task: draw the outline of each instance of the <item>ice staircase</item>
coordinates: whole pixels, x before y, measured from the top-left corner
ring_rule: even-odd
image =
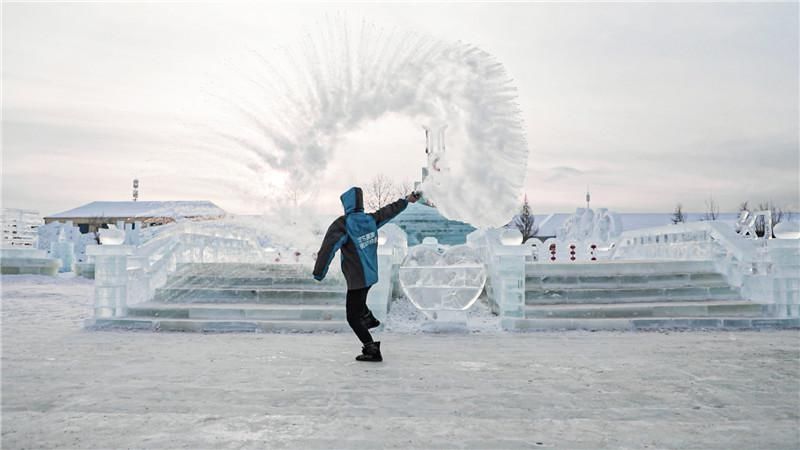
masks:
[[[529,263],[526,267],[526,278],[524,318],[507,319],[506,328],[521,330],[585,329],[594,330],[768,328],[798,327],[798,319],[772,317],[768,306],[742,299],[739,290],[729,286],[723,276],[716,272],[712,261],[608,261],[604,262],[546,263]]]
[[[179,265],[162,288],[156,289],[154,300],[129,307],[127,317],[108,319],[96,319],[95,328],[115,328],[203,332],[297,332],[340,331],[348,329],[344,307],[346,290],[343,281],[334,280],[316,281],[311,276],[310,269],[290,264],[193,263]]]

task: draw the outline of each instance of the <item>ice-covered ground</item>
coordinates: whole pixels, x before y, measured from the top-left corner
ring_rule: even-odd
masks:
[[[411,334],[419,317],[399,301],[388,326],[395,331],[380,333],[386,362],[378,364],[356,363],[352,359],[359,346],[350,334],[164,334],[144,332],[87,332],[80,329],[81,320],[88,316],[93,285],[85,280],[22,276],[2,276],[2,448],[482,448],[547,448],[588,449],[611,448],[784,449],[800,447],[800,335],[797,331],[654,333]],[[479,311],[470,319],[492,317]]]

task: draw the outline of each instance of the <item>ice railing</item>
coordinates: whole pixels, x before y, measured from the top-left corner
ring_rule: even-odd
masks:
[[[186,222],[167,225],[141,245],[100,245],[88,247],[87,252],[96,262],[94,320],[127,316],[127,307],[153,299],[156,289],[164,285],[171,274],[183,263],[275,263],[275,252],[273,248],[264,246],[259,235],[250,228],[223,221],[205,222]],[[382,260],[381,267],[381,280],[370,292],[370,307],[383,305],[384,311],[392,292],[392,280],[396,275],[396,265],[404,258],[406,243],[405,233],[392,224],[385,226],[380,235],[379,256]],[[344,282],[338,264],[332,264],[327,279]],[[307,266],[310,277],[311,267],[310,261],[298,262],[291,259],[279,264]]]
[[[730,285],[740,289],[743,297],[756,302],[776,305],[776,313],[782,316],[800,316],[800,241],[793,239],[758,239],[748,238],[736,233],[727,223],[707,221],[671,225],[623,232],[609,253],[612,259],[643,260],[711,260]]]
[[[134,248],[132,253],[127,259],[128,289],[127,304],[132,305],[152,299],[156,289],[164,285],[170,274],[176,270],[178,264],[183,263],[255,262],[268,261],[269,254],[252,235],[223,224],[208,222],[179,222],[166,226],[144,243]]]
[[[757,264],[765,262],[765,251],[767,240],[746,239],[736,233],[725,223],[710,221],[670,225],[629,231],[621,234],[610,250],[610,259],[648,259],[671,260],[708,260],[727,259],[742,264],[750,264],[754,270],[758,270]]]
[[[710,260],[732,286],[740,289],[742,296],[752,301],[770,305],[775,315],[781,317],[800,317],[800,239],[750,239],[737,234],[727,223],[713,222],[695,222],[623,232],[597,259],[658,260],[687,261],[692,260]],[[518,244],[521,240],[513,230],[477,230],[467,236],[467,242],[479,249],[487,271],[486,293],[492,310],[505,318],[522,317],[524,313],[525,265],[532,262],[532,246]],[[541,258],[541,252],[537,263],[544,264],[553,261],[549,258]],[[562,257],[555,261],[565,261]]]

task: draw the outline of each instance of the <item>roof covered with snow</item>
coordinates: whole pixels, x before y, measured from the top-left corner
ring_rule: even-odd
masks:
[[[48,218],[135,218],[168,217],[174,219],[200,217],[217,217],[226,215],[225,211],[209,201],[96,201],[76,208],[48,216]]]

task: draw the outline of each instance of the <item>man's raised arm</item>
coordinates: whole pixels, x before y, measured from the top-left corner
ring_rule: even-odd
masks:
[[[370,214],[374,219],[378,228],[381,227],[400,213],[407,207],[408,203],[415,203],[419,198],[419,194],[413,193],[404,198],[398,199],[398,200],[385,206]]]

